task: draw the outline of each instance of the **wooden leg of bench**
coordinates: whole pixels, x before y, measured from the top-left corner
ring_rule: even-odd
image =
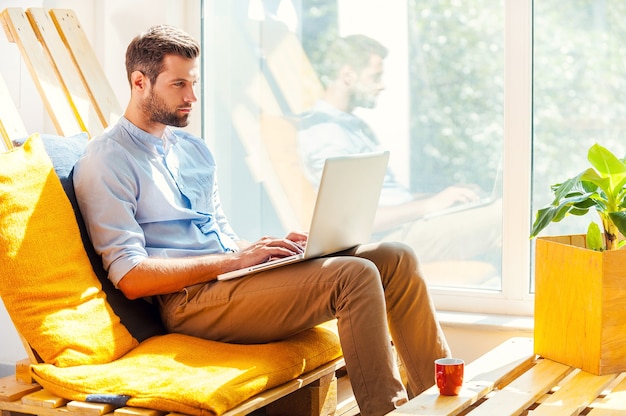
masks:
[[[337,404],[337,380],[333,372],[324,376],[318,380],[266,406],[265,410],[267,416],[331,416],[335,415]]]
[[[24,359],[16,362],[16,371],[15,375],[17,380],[21,383],[30,384],[35,383],[30,372],[30,367],[31,363],[29,359]]]

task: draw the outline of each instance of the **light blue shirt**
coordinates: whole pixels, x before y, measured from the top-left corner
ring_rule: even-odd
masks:
[[[147,257],[176,258],[236,251],[238,238],[230,226],[221,206],[216,179],[216,165],[213,155],[202,140],[181,130],[166,129],[163,140],[140,129],[122,117],[119,122],[89,142],[84,153],[75,166],[73,179],[78,203],[96,252],[101,255],[110,280],[117,286],[123,276]]]

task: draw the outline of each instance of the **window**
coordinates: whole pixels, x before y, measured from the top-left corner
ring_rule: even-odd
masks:
[[[521,314],[531,314],[529,225],[530,221],[530,49],[531,29],[530,0],[409,0],[402,2],[339,0],[264,1],[226,2],[204,0],[204,130],[212,148],[217,153],[224,206],[236,230],[243,238],[254,239],[267,234],[282,235],[291,228],[306,228],[314,187],[303,173],[297,142],[303,114],[313,108],[324,92],[324,80],[332,80],[336,72],[325,57],[335,38],[355,34],[367,35],[385,45],[389,53],[384,57],[382,82],[386,88],[377,97],[373,109],[361,104],[351,112],[366,121],[381,146],[391,150],[390,166],[400,187],[429,201],[420,205],[426,212],[439,212],[455,189],[469,184],[476,195],[491,200],[480,208],[462,210],[457,213],[406,220],[391,231],[376,230],[375,239],[404,240],[414,246],[440,309]]]
[[[587,160],[587,149],[596,142],[622,157],[625,151],[623,119],[626,112],[626,104],[621,95],[626,85],[626,47],[623,41],[626,29],[621,18],[626,11],[626,3],[618,1],[586,0],[563,4],[550,0],[535,1],[534,22],[534,60],[535,74],[533,86],[534,94],[533,120],[534,130],[533,202],[536,209],[551,202],[553,196],[549,186],[571,177],[590,166]],[[557,224],[551,224],[544,234],[584,234],[591,218],[586,216],[581,218],[570,217]]]

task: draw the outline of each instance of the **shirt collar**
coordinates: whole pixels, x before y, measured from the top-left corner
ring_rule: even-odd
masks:
[[[138,127],[131,122],[126,117],[122,116],[119,121],[119,124],[125,128],[132,136],[142,141],[145,145],[149,145],[155,149],[159,154],[166,154],[171,147],[176,144],[178,140],[175,134],[169,126],[166,127],[162,138],[153,135]]]

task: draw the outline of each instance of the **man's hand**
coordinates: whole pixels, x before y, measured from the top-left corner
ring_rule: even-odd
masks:
[[[431,209],[435,210],[439,209],[443,209],[456,204],[472,202],[478,200],[480,197],[474,189],[464,186],[450,186],[432,197],[432,202]]]
[[[247,267],[265,262],[275,258],[281,258],[297,254],[302,253],[307,240],[307,234],[298,232],[291,232],[285,238],[263,237],[257,241],[248,245],[235,255],[238,259],[239,267]]]
[[[299,246],[300,246],[303,250],[306,245],[308,238],[308,233],[291,231],[285,238],[293,242]]]

